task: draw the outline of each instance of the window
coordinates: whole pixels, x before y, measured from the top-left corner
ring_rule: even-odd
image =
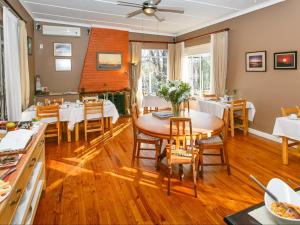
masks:
[[[203,53],[205,54],[190,55],[185,57],[184,62],[184,77],[185,81],[189,83],[191,85],[192,89],[192,94],[194,95],[198,95],[203,92],[208,92],[210,89],[210,82],[211,62],[211,58],[209,53]]]
[[[156,93],[158,89],[159,83],[163,83],[167,81],[167,69],[168,51],[164,49],[143,49],[142,52],[142,63],[141,67],[142,83],[142,90],[144,95],[152,94]]]

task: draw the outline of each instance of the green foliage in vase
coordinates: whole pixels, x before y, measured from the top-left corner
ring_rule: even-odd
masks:
[[[191,86],[187,83],[182,81],[176,80],[174,81],[168,81],[168,82],[164,84],[160,84],[157,94],[159,96],[163,98],[167,101],[171,102],[172,105],[179,104],[187,100],[188,100],[191,95]]]

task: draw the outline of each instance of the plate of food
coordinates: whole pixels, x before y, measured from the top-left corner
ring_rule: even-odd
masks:
[[[274,178],[268,183],[267,188],[271,193],[275,195],[278,200],[278,203],[273,199],[266,193],[264,197],[265,205],[270,214],[272,214],[275,219],[281,224],[300,224],[300,195],[296,192],[287,184],[283,181],[277,178]]]

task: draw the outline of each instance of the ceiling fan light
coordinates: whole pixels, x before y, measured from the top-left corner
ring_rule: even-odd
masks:
[[[155,9],[151,7],[146,7],[148,8],[144,8],[143,10],[146,15],[153,15],[154,14],[156,10]]]

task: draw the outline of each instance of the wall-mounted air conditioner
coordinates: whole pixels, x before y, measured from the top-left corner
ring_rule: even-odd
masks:
[[[63,36],[80,37],[81,34],[80,29],[79,27],[73,27],[59,26],[43,25],[43,35]]]

